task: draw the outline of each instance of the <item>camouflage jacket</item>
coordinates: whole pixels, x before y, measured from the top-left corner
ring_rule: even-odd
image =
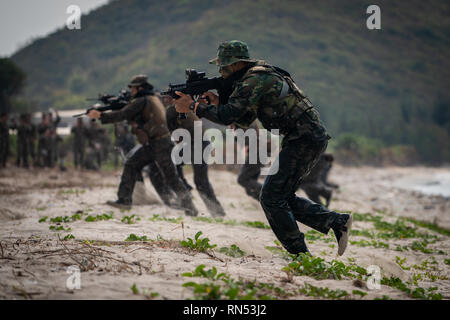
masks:
[[[317,110],[300,99],[291,89],[283,77],[271,67],[261,62],[250,65],[242,77],[233,82],[233,91],[226,104],[221,104],[217,106],[200,104],[197,109],[197,116],[206,118],[214,122],[227,125],[235,123],[240,127],[248,127],[258,117],[265,129],[279,129],[281,134],[285,135],[287,139],[308,138],[315,141],[325,140],[330,138],[327,134],[324,126],[319,117]]]
[[[194,134],[194,121],[201,121],[195,114],[191,113],[186,113],[186,119],[180,119],[174,105],[169,105],[166,110],[166,116],[168,127],[171,133],[172,132],[180,127],[189,131],[193,140]],[[202,134],[205,130],[205,128],[202,124]]]
[[[138,95],[130,101],[130,103],[120,110],[106,113],[102,113],[100,119],[102,123],[111,123],[126,120],[132,125],[132,131],[137,137],[140,143],[144,145],[151,140],[169,136],[169,131],[167,127],[165,109],[160,100],[154,95],[150,95],[144,92],[144,93]]]
[[[82,126],[75,126],[71,128],[71,133],[74,134],[73,144],[79,146],[84,146],[86,138],[88,137],[88,130],[84,125]]]

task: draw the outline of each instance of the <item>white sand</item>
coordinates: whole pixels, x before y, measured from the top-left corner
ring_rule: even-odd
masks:
[[[193,297],[192,291],[181,285],[193,279],[180,276],[185,272],[190,272],[201,264],[229,273],[232,277],[271,283],[289,290],[299,289],[306,283],[321,287],[346,290],[350,299],[362,299],[357,295],[352,295],[352,290],[358,289],[368,293],[363,299],[372,299],[386,295],[395,299],[409,299],[405,293],[384,285],[378,290],[361,289],[354,286],[351,278],[318,280],[305,276],[294,276],[291,282],[286,282],[287,276],[281,269],[289,262],[267,250],[265,246],[274,246],[275,236],[271,230],[253,228],[240,225],[228,225],[195,221],[178,211],[162,206],[146,178],[147,192],[152,204],[136,205],[129,213],[104,205],[106,200],[115,200],[117,185],[120,179],[120,172],[107,172],[99,173],[70,171],[62,173],[56,170],[37,170],[27,171],[14,168],[0,171],[0,241],[2,249],[0,253],[0,299],[145,299],[145,295],[134,295],[130,288],[135,283],[139,289],[159,293],[158,299],[184,299]],[[423,168],[346,168],[338,166],[332,171],[330,179],[340,184],[341,188],[333,195],[332,210],[365,213],[383,212],[386,221],[394,222],[397,217],[408,217],[435,223],[450,230],[450,202],[448,198],[425,195],[398,187],[395,181],[419,173],[423,175],[448,174],[449,169]],[[396,263],[396,256],[406,259],[405,266],[419,264],[432,256],[438,261],[436,274],[450,278],[449,266],[444,263],[450,252],[450,238],[421,227],[422,232],[438,235],[440,240],[426,248],[441,250],[446,254],[426,254],[419,251],[394,251],[397,245],[409,245],[418,239],[379,240],[390,244],[389,249],[350,245],[343,257],[336,257],[337,248],[330,248],[330,244],[320,240],[309,243],[310,252],[329,261],[337,259],[347,263],[350,257],[360,266],[378,265],[384,277],[394,276],[409,282],[413,274],[426,271],[404,270]],[[237,184],[235,174],[224,171],[210,171],[211,182],[227,214],[226,220],[267,222],[259,203],[246,195],[244,190]],[[218,248],[235,244],[247,253],[244,258],[233,258],[214,251],[209,254],[192,252],[180,246],[178,241],[195,235],[200,230]],[[41,217],[71,216],[79,210],[87,210],[94,215],[113,212],[114,218],[106,221],[90,222],[80,221],[61,224],[72,229],[70,232],[49,230],[50,222],[38,223]],[[82,265],[86,270],[81,273],[81,290],[70,290],[66,288],[67,268],[72,265]],[[426,280],[418,283],[423,288],[436,287],[446,300],[450,297],[450,280]],[[164,239],[169,241],[126,243],[125,240],[131,233],[151,239]],[[210,216],[196,191],[193,191],[194,201],[202,216]],[[148,221],[155,214],[167,218],[183,217],[183,224],[164,221]],[[372,223],[356,221],[353,229],[372,230]],[[142,219],[133,224],[124,224],[120,219],[133,214]],[[58,241],[58,233],[62,237],[71,233],[76,240]],[[89,245],[80,242],[87,239],[106,242]],[[313,299],[299,293],[290,299]],[[363,237],[351,237],[351,240],[371,240]],[[192,185],[192,173],[187,173],[187,178]],[[301,231],[309,231],[307,227],[299,224]]]

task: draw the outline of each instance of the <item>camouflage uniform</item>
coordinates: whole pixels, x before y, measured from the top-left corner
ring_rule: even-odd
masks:
[[[38,140],[37,159],[36,164],[39,166],[50,166],[50,158],[51,154],[50,147],[50,135],[51,129],[47,121],[47,115],[43,113],[41,123],[37,126]]]
[[[122,150],[123,154],[125,155],[131,150],[132,150],[135,145],[135,140],[133,135],[128,131],[128,127],[126,124],[122,124],[116,123],[114,129],[115,140],[114,144],[114,148],[118,151]],[[116,169],[118,165],[118,152],[114,152],[114,165]]]
[[[7,116],[6,114],[2,114],[2,118],[0,122],[0,166],[4,168],[6,167],[7,159],[9,155],[10,142],[9,141],[9,126],[7,122]]]
[[[101,168],[102,163],[101,148],[100,133],[100,129],[96,121],[94,120],[95,121],[91,121],[90,125],[87,129],[86,133],[88,140],[88,152],[90,156],[90,158],[93,157],[97,163],[95,166],[99,168]]]
[[[250,164],[249,157],[248,140],[246,140],[246,147],[247,147],[245,163],[241,167],[237,180],[239,184],[245,188],[247,194],[255,199],[259,201],[259,197],[262,186],[258,181],[258,179],[261,173],[261,169],[264,167],[259,160],[256,164]],[[256,130],[258,138],[258,126],[255,121],[248,127],[255,130]],[[238,129],[246,129],[241,128],[237,125],[233,125]],[[258,143],[259,145],[259,138]]]
[[[128,105],[121,110],[107,113],[102,113],[100,119],[102,123],[111,123],[126,120],[133,123],[134,132],[142,146],[133,156],[126,161],[123,172],[121,181],[118,192],[119,204],[131,205],[133,192],[136,180],[141,174],[142,169],[151,162],[156,162],[163,173],[165,177],[165,181],[180,199],[181,204],[185,211],[186,215],[197,215],[198,213],[192,201],[190,194],[177,175],[175,167],[171,159],[171,153],[173,146],[167,126],[164,107],[160,101],[151,90],[153,87],[147,83],[145,76],[136,76],[131,81],[130,86],[142,86],[146,83],[151,89],[140,91],[133,98]]]
[[[206,118],[215,122],[227,125],[235,123],[242,127],[248,127],[257,117],[266,129],[278,129],[284,137],[281,150],[277,158],[279,170],[266,178],[260,194],[260,202],[272,229],[279,240],[289,253],[297,254],[308,251],[304,238],[297,225],[296,220],[318,231],[327,234],[332,227],[335,232],[339,245],[338,253],[342,255],[347,243],[348,229],[351,225],[351,216],[337,213],[307,199],[298,197],[295,193],[302,178],[312,169],[327,146],[329,138],[316,110],[285,71],[250,59],[246,44],[236,40],[220,44],[217,58],[210,61],[222,68],[239,61],[249,62],[244,68],[234,73],[229,77],[234,77],[233,90],[227,103],[216,106],[200,104],[196,110],[197,116]],[[345,239],[342,246],[340,239]]]
[[[50,167],[52,167],[53,168],[59,157],[59,151],[58,149],[59,145],[58,141],[60,140],[58,136],[57,135],[57,129],[59,122],[60,124],[61,119],[57,112],[56,116],[57,116],[55,120],[53,120],[52,113],[49,113],[49,124],[51,132],[49,141],[50,163]]]
[[[29,130],[30,132],[29,126],[25,122],[25,115],[21,113],[19,123],[18,125],[14,122],[13,128],[17,131],[17,138],[16,142],[17,148],[17,156],[16,165],[20,167],[28,168],[28,149],[29,145],[28,140]]]
[[[78,166],[82,167],[84,162],[85,150],[86,139],[87,135],[87,131],[86,127],[85,127],[82,119],[80,118],[77,123],[76,126],[72,127],[71,132],[74,135],[73,140],[73,148],[74,162],[75,168],[78,168]]]
[[[225,212],[219,201],[217,199],[208,177],[208,164],[202,159],[202,164],[194,164],[194,145],[193,141],[194,135],[194,121],[201,121],[192,113],[187,114],[186,119],[180,119],[174,105],[169,105],[166,111],[166,116],[168,127],[171,133],[172,132],[180,127],[189,131],[191,136],[191,145],[192,149],[191,151],[193,167],[194,182],[201,198],[205,204],[212,216],[225,216]],[[177,167],[178,175],[188,189],[192,188],[187,182],[184,177],[182,166],[184,165],[180,163]],[[151,175],[160,175],[153,170],[150,170],[150,178],[153,184],[160,185],[157,181],[160,179]],[[203,141],[202,148],[202,152],[209,145],[209,141]],[[158,192],[161,196],[162,193],[167,191],[163,189]],[[205,130],[202,126],[202,132]]]
[[[305,177],[304,177],[298,187],[303,190],[307,194],[308,198],[317,203],[321,203],[320,196],[324,197],[326,201],[325,207],[328,207],[332,196],[332,189],[325,184],[323,180],[323,176],[325,171],[329,168],[330,164],[328,158],[326,154],[322,154],[319,159],[317,163],[312,169],[310,173]]]

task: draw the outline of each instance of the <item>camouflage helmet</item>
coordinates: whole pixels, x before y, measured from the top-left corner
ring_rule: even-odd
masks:
[[[218,50],[217,57],[209,61],[210,64],[215,64],[220,67],[224,67],[240,61],[249,62],[256,62],[256,60],[250,59],[248,48],[247,44],[245,42],[237,40],[232,40],[230,41],[226,41],[220,44]]]
[[[135,75],[131,80],[129,85],[128,86],[129,88],[133,87],[137,87],[146,85],[146,84],[151,86],[148,82],[147,80],[147,76],[145,75]]]

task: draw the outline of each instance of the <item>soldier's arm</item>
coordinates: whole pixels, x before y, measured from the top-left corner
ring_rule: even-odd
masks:
[[[125,120],[131,120],[144,109],[146,100],[145,96],[140,98],[134,99],[127,105],[123,108],[117,111],[109,112],[105,113],[101,113],[100,119],[102,124],[111,123],[117,122]]]
[[[251,113],[249,117],[255,119],[257,115],[255,106],[261,98],[264,92],[264,86],[261,85],[261,81],[258,74],[252,74],[247,77],[237,85],[230,97],[227,104],[219,104],[218,106],[201,104],[197,107],[196,115],[201,118],[204,117],[214,122],[228,125],[240,119],[248,113]]]
[[[178,114],[176,111],[175,107],[172,105],[166,109],[166,118],[169,131],[172,132],[177,129],[178,129],[179,125],[178,124]]]
[[[54,122],[55,127],[60,123],[61,119],[58,112],[56,112],[56,120]]]

